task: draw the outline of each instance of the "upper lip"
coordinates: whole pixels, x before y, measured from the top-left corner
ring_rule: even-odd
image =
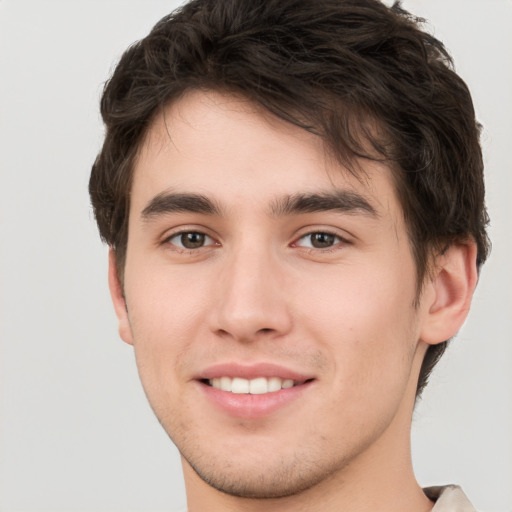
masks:
[[[296,382],[301,382],[312,379],[314,376],[287,368],[281,365],[272,363],[263,363],[243,364],[231,362],[226,362],[213,365],[205,369],[198,374],[197,380],[206,380],[223,377],[254,379],[259,377],[263,377],[267,378],[276,377],[283,379],[283,380],[290,379]]]

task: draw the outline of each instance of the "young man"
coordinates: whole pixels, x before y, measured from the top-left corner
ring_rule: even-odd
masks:
[[[376,0],[194,0],[158,23],[149,35],[126,51],[105,89],[101,107],[108,133],[91,175],[90,192],[101,235],[111,247],[109,281],[122,339],[133,346],[142,383],[157,417],[181,453],[190,512],[238,510],[293,511],[468,511],[473,509],[458,487],[420,489],[412,470],[409,433],[414,404],[444,348],[466,319],[480,266],[488,252],[479,130],[468,89],[450,67],[450,59],[441,43],[422,31],[418,21],[396,6],[390,9]]]

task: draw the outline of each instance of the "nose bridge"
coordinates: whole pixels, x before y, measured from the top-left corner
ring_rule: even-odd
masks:
[[[216,332],[228,333],[236,339],[248,341],[263,334],[284,334],[290,327],[291,321],[287,303],[281,284],[282,270],[270,244],[259,243],[250,237],[245,237],[227,256],[224,262],[222,274],[219,284],[219,290],[214,323]]]

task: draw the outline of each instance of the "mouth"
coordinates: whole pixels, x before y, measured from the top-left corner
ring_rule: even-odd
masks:
[[[300,381],[296,381],[292,379],[283,379],[279,377],[257,377],[252,379],[225,376],[209,379],[205,379],[201,382],[219,390],[236,394],[244,394],[259,395],[272,393],[302,385],[312,380],[310,379]]]
[[[248,365],[234,363],[216,364],[206,369],[194,379],[200,385],[200,389],[207,402],[223,413],[232,418],[257,420],[265,418],[285,408],[293,407],[293,403],[303,403],[298,398],[308,396],[316,386],[317,376],[304,374],[283,366],[269,363],[263,363]]]

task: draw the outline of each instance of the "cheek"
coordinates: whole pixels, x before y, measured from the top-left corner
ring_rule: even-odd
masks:
[[[332,331],[351,332],[353,337],[363,340],[374,337],[369,334],[374,330],[376,335],[384,335],[389,331],[403,330],[403,323],[414,311],[415,286],[413,280],[408,280],[404,277],[409,274],[408,269],[395,269],[391,266],[380,265],[375,269],[361,261],[361,264],[329,269],[322,274],[313,275],[306,283],[302,278],[301,290],[294,294],[301,299],[295,306],[303,310],[304,317],[319,320],[315,323],[331,327]]]
[[[393,387],[408,377],[411,359],[416,345],[417,315],[413,305],[415,294],[414,280],[404,281],[401,269],[395,270],[391,267],[387,270],[380,267],[372,269],[371,265],[362,265],[360,271],[355,265],[334,273],[323,281],[329,286],[320,286],[320,280],[310,280],[303,318],[311,337],[321,340],[325,350],[329,352],[334,365],[337,378],[342,379],[342,385],[348,389],[373,390]]]
[[[182,337],[183,333],[195,325],[208,297],[206,280],[187,269],[183,271],[170,268],[164,264],[159,265],[136,265],[137,271],[128,273],[125,290],[130,315],[134,329],[143,337],[156,344],[162,343],[166,344],[173,339]]]
[[[168,382],[175,377],[177,370],[180,366],[181,354],[186,353],[193,340],[198,338],[198,330],[204,327],[203,313],[206,306],[205,301],[209,295],[205,289],[204,281],[197,279],[185,279],[174,276],[167,270],[149,272],[139,265],[138,272],[129,274],[125,289],[130,321],[133,333],[135,354],[140,375],[147,392],[149,385],[160,387],[163,382]]]
[[[365,436],[370,436],[385,429],[392,421],[400,407],[408,388],[414,354],[415,318],[413,307],[404,307],[404,303],[399,297],[387,295],[388,302],[381,302],[376,291],[369,293],[356,288],[351,299],[338,301],[337,317],[334,310],[327,311],[324,316],[319,318],[324,325],[331,321],[331,328],[323,333],[322,341],[331,361],[332,381],[328,383],[333,391],[329,406],[331,411],[325,416],[335,419],[335,430],[342,433],[335,443],[350,443],[350,439],[358,433]],[[332,318],[338,318],[336,325],[332,325]]]

